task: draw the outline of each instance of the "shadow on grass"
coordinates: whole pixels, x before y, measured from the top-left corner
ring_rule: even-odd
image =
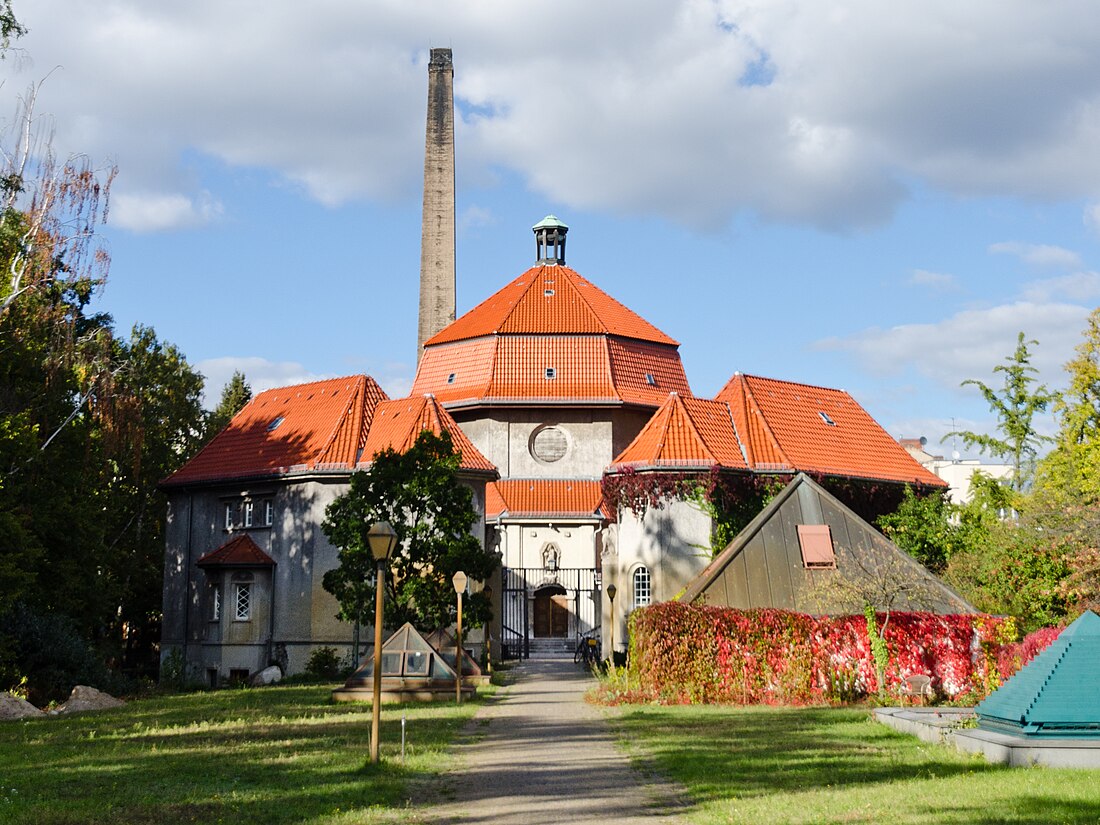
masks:
[[[383,707],[381,741],[383,764],[369,765],[370,705],[329,704],[329,688],[312,686],[188,695],[133,703],[122,709],[77,717],[44,719],[0,726],[0,820],[46,825],[83,822],[126,823],[203,821],[298,822],[361,809],[404,810],[410,786],[431,781],[438,772],[444,751],[479,703],[457,709],[452,705],[388,705]],[[408,717],[408,762],[400,764],[401,715]]]
[[[744,798],[825,787],[834,788],[924,778],[943,778],[961,774],[998,769],[975,761],[942,760],[928,756],[925,749],[911,747],[896,733],[869,721],[867,711],[829,708],[645,708],[623,712],[617,723],[626,737],[644,741],[660,769],[688,786],[697,802],[735,797]]]

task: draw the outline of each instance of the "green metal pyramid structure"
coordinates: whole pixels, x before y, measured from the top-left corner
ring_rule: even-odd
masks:
[[[981,728],[1031,737],[1100,737],[1100,616],[1088,610],[1061,633],[1057,639],[975,708]]]

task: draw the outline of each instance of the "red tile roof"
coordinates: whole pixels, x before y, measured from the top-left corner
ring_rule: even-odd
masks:
[[[750,466],[757,470],[783,469],[825,473],[831,475],[946,486],[944,482],[922,466],[903,448],[845,391],[779,380],[735,374],[715,398],[728,404]]]
[[[634,440],[615,460],[615,465],[682,467],[717,467],[740,469],[748,469],[728,405],[720,401],[681,397],[673,392]]]
[[[428,430],[438,435],[445,431],[450,433],[454,445],[462,457],[462,469],[489,473],[496,476],[496,467],[478,451],[454,420],[431,395],[384,401],[377,406],[369,433],[362,453],[361,464],[369,463],[377,453],[388,448],[403,452],[411,447],[421,431]]]
[[[677,351],[678,343],[564,265],[548,264],[534,267],[427,341],[413,386],[413,394],[431,393],[449,408],[490,403],[574,403],[659,405],[671,390],[689,396],[691,392]]]
[[[357,375],[268,390],[258,394],[232,420],[229,425],[178,471],[163,482],[167,486],[282,475],[289,472],[354,466],[365,442],[375,408],[387,396],[370,376]]]
[[[232,538],[215,550],[200,557],[196,563],[199,567],[234,567],[275,566],[276,562],[257,545],[248,534],[241,534]]]
[[[431,393],[449,407],[482,403],[578,403],[659,405],[670,391],[692,395],[676,347],[597,335],[569,335],[547,334],[493,336],[426,347],[412,389],[414,394]]]
[[[428,346],[496,334],[604,334],[636,339],[678,347],[676,341],[593,285],[572,269],[563,265],[543,264],[532,268],[428,340]]]
[[[599,481],[579,480],[510,479],[489,483],[486,492],[486,519],[503,517],[563,517],[586,518],[597,516],[603,518],[601,485]]]

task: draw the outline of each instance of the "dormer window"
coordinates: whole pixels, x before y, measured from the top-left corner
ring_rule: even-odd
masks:
[[[552,380],[556,378],[556,367],[546,367],[544,371],[544,376],[546,380]]]
[[[819,411],[819,415],[824,422],[825,423],[830,426],[836,426],[835,422],[828,414],[823,411]]]

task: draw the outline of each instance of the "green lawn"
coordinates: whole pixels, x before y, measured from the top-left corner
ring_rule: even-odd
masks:
[[[329,703],[330,685],[219,691],[136,701],[124,708],[75,716],[0,723],[0,822],[35,823],[247,823],[405,823],[419,821],[416,814],[405,809],[407,800],[447,766],[446,748],[476,708],[476,701],[457,708],[451,703],[382,706],[381,766],[368,765],[370,705]],[[407,714],[407,763],[400,763],[400,719]]]
[[[684,821],[695,823],[956,823],[1100,823],[1100,771],[1057,770],[1044,768],[1016,769],[988,765],[983,759],[959,754],[951,748],[928,745],[873,722],[867,710],[818,708],[626,707],[612,721],[625,744],[637,758],[688,788],[690,806]]]

